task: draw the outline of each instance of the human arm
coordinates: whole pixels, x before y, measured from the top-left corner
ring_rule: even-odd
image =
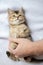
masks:
[[[43,55],[43,40],[33,42],[27,39],[22,38],[18,38],[16,39],[10,38],[9,42],[10,40],[10,42],[13,41],[18,43],[18,45],[16,49],[14,50],[10,47],[10,43],[9,46],[9,50],[14,54],[19,57],[23,57],[32,55],[33,56],[38,56]]]

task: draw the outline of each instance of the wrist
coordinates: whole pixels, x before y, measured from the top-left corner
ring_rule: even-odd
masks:
[[[40,55],[40,51],[39,48],[40,50],[39,45],[37,42],[33,42],[32,47],[32,55],[35,56],[39,56]]]
[[[28,47],[28,51],[29,53],[28,54],[32,56],[36,55],[35,54],[35,49],[36,51],[34,42],[30,41],[30,45]]]

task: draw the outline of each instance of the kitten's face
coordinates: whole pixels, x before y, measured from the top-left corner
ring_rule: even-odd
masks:
[[[16,11],[12,10],[9,9],[8,11],[9,23],[13,25],[16,24],[20,24],[25,22],[25,18],[24,13],[22,9],[17,11],[16,9]]]

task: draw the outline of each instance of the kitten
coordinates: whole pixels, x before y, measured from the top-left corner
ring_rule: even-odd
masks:
[[[25,14],[23,9],[22,8],[19,10],[14,10],[8,9],[8,13],[9,25],[9,29],[10,37],[17,38],[26,38],[31,39],[30,32],[30,30],[27,25],[26,22]],[[16,56],[14,55],[9,51],[6,52],[8,56],[9,57],[14,60],[21,60],[21,58],[14,57]],[[18,44],[17,43],[12,41],[11,44],[11,46],[14,50],[16,48]],[[31,60],[31,59],[27,57],[24,58],[27,60],[27,58],[30,62]],[[24,59],[23,57],[22,59]]]

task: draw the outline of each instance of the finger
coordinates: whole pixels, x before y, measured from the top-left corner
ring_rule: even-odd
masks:
[[[9,50],[12,54],[13,53],[13,49],[9,46]]]
[[[20,57],[21,53],[20,49],[20,45],[18,45],[16,49],[12,49],[9,45],[9,51],[15,55],[16,56]]]
[[[19,56],[19,55],[21,51],[19,50],[21,50],[20,43],[14,51],[13,49],[13,52],[14,54]]]
[[[8,47],[8,48],[11,53],[15,53],[13,51],[13,47],[12,49],[10,43]]]
[[[8,47],[8,48],[11,53],[15,54],[15,50],[11,48],[10,44]]]
[[[13,53],[14,53],[15,50],[15,52],[19,50],[18,49],[19,44],[16,49],[11,48],[11,42],[8,46],[9,51]]]
[[[14,50],[17,51],[15,49],[11,48],[11,44],[12,44],[10,40],[9,43],[8,48],[11,53],[15,54],[14,51]]]

